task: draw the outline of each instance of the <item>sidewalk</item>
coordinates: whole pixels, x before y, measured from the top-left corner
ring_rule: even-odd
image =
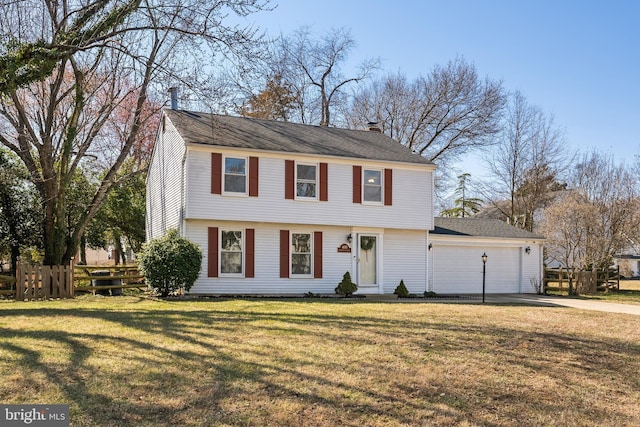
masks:
[[[528,294],[492,294],[487,296],[486,301],[490,303],[501,303],[524,304],[537,305],[544,306],[567,307],[585,310],[589,310],[636,315],[640,316],[640,305],[613,303],[584,299]]]
[[[617,313],[636,315],[640,316],[640,305],[613,303],[586,299],[530,294],[485,294],[485,300],[487,304],[513,304],[532,305],[552,307],[562,307]],[[395,303],[441,303],[482,304],[482,295],[476,294],[469,294],[454,296],[450,299],[443,296],[433,299],[399,299],[394,295],[386,295],[367,295],[365,301],[371,301]]]

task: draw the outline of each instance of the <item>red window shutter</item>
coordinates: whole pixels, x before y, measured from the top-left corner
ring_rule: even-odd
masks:
[[[290,160],[285,160],[285,199],[294,199],[295,189],[295,165],[294,161]]]
[[[362,203],[362,166],[353,166],[353,203]]]
[[[289,230],[280,230],[280,278],[289,278]]]
[[[392,190],[393,186],[392,181],[392,169],[384,169],[384,205],[391,206],[392,204]]]
[[[258,157],[249,157],[249,197],[258,197],[259,181],[259,162]]]
[[[245,278],[251,278],[255,277],[255,229],[245,229],[245,248],[246,252],[245,257]]]
[[[209,227],[208,230],[208,277],[218,277],[218,227]]]
[[[322,239],[323,233],[321,232],[314,232],[314,255],[313,253],[314,261],[314,278],[323,278],[323,252],[322,254],[323,247],[323,243]]]
[[[212,153],[212,158],[211,167],[212,171],[211,174],[211,194],[222,194],[222,153]]]
[[[320,163],[320,191],[320,201],[328,201],[328,163]]]

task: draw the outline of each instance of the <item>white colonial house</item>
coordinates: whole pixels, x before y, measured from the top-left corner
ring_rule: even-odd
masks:
[[[359,286],[358,294],[391,294],[402,279],[412,294],[432,290],[437,292],[474,293],[480,291],[462,274],[451,278],[437,268],[442,263],[455,266],[460,255],[455,251],[445,252],[445,245],[456,247],[464,254],[470,247],[487,251],[493,265],[492,245],[506,245],[520,253],[530,246],[534,256],[514,258],[508,249],[503,254],[518,270],[517,287],[491,287],[491,292],[533,292],[527,285],[530,274],[540,278],[541,261],[535,268],[524,265],[541,253],[541,244],[499,238],[487,241],[468,236],[473,242],[462,244],[434,239],[433,185],[436,166],[374,128],[367,132],[193,112],[172,109],[164,110],[147,178],[147,240],[161,236],[170,228],[177,228],[181,234],[199,245],[204,255],[201,273],[190,294],[248,294],[271,295],[315,293],[332,294],[346,271]]]

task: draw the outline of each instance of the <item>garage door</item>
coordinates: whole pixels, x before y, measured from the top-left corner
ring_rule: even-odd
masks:
[[[486,276],[486,293],[520,293],[520,248],[448,246],[435,244],[431,252],[433,259],[433,288],[435,292],[444,294],[453,293],[482,293],[482,274],[483,266],[481,257],[483,253],[487,253]]]

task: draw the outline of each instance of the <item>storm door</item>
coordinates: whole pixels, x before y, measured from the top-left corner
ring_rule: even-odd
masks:
[[[358,279],[357,283],[359,287],[377,287],[378,283],[378,236],[373,234],[358,234]]]

